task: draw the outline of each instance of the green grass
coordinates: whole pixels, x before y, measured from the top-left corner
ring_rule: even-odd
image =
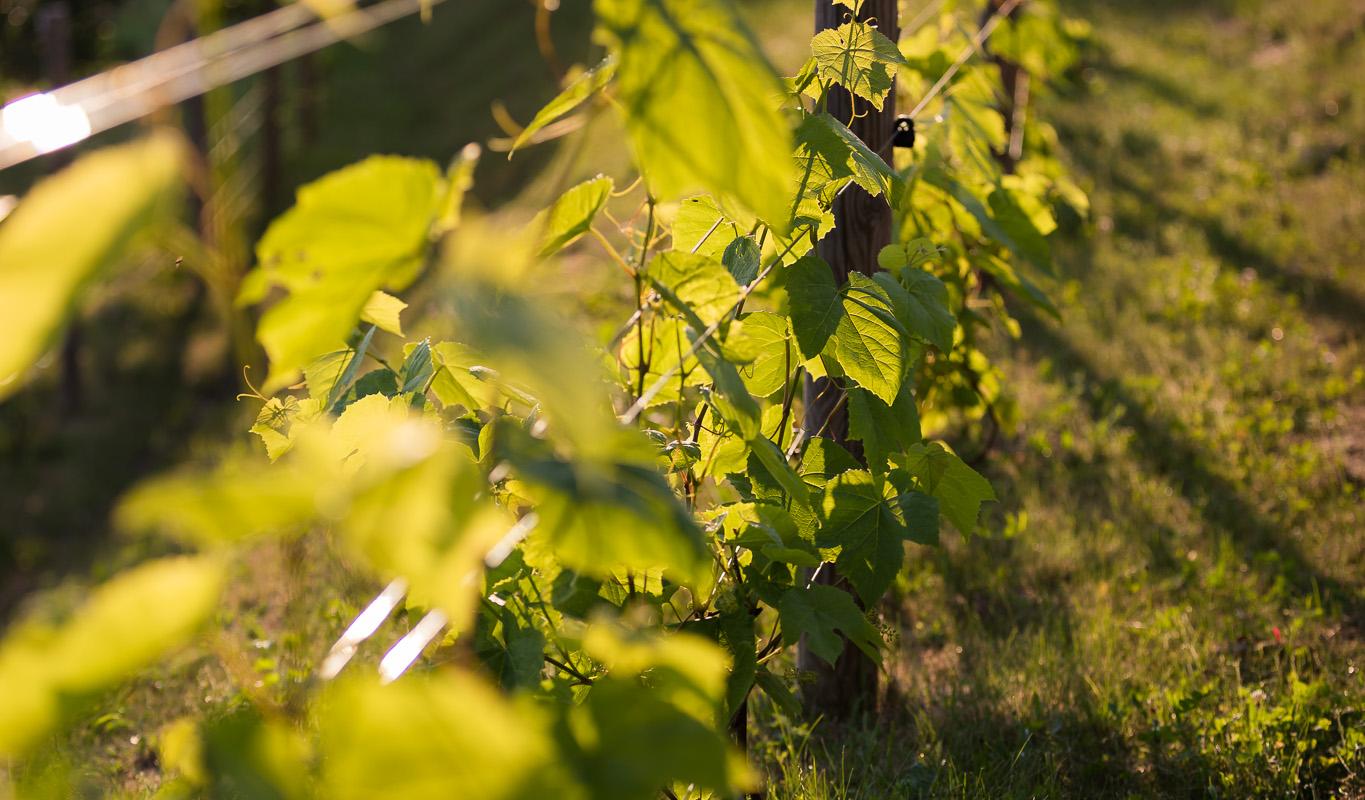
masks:
[[[917,552],[889,621],[900,642],[879,716],[845,727],[769,730],[764,755],[777,782],[771,797],[1365,797],[1365,387],[1365,273],[1362,268],[1365,105],[1365,37],[1351,4],[1071,4],[1095,25],[1095,45],[1079,85],[1044,103],[1070,163],[1093,194],[1092,222],[1060,237],[1062,323],[1038,319],[1017,308],[1024,334],[1017,342],[1000,335],[993,349],[1018,402],[1015,427],[988,465],[1002,499],[986,538]]]

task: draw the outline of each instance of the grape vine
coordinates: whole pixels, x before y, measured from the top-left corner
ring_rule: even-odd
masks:
[[[190,553],[154,560],[108,580],[67,623],[25,622],[0,644],[0,683],[24,688],[0,709],[0,753],[25,757],[85,702],[181,643],[210,619],[234,560],[256,543],[324,532],[335,551],[389,585],[374,607],[381,619],[400,603],[423,618],[379,670],[345,665],[374,626],[358,618],[308,685],[303,708],[261,700],[225,718],[170,726],[162,755],[179,776],[165,791],[193,795],[250,780],[274,797],[720,797],[755,789],[759,779],[729,736],[756,691],[794,714],[801,706],[782,656],[803,638],[815,656],[833,664],[848,643],[878,663],[887,649],[875,614],[913,544],[937,544],[943,523],[970,537],[993,493],[989,483],[940,439],[956,424],[973,422],[1003,403],[998,377],[976,345],[985,328],[1012,325],[1005,297],[1052,308],[1028,275],[1051,270],[1047,242],[1058,207],[1084,211],[1084,199],[1052,157],[1047,126],[1030,124],[1022,157],[1006,171],[995,155],[1009,145],[990,63],[970,64],[949,80],[917,147],[888,163],[828,110],[836,86],[879,108],[891,91],[926,91],[965,40],[952,9],[899,42],[855,18],[813,38],[809,60],[794,78],[780,79],[735,10],[725,0],[595,0],[602,62],[572,79],[515,139],[519,148],[571,113],[619,116],[639,178],[625,187],[602,175],[568,188],[520,232],[494,228],[462,207],[481,151],[469,146],[444,170],[425,160],[377,155],[308,184],[262,237],[237,302],[262,308],[256,334],[270,361],[252,430],[266,453],[233,454],[144,482],[121,502],[116,522],[129,531],[157,531]],[[89,156],[34,190],[0,231],[0,305],[13,332],[0,350],[0,375],[20,376],[50,343],[76,290],[125,253],[179,186],[180,143],[160,134]],[[545,291],[563,252],[596,247],[623,274],[630,312],[613,337],[592,335]],[[881,198],[895,213],[895,242],[841,286],[814,247],[834,226],[833,200],[846,190]],[[992,44],[1043,81],[1063,72],[1077,29],[1036,1],[1002,25]],[[822,376],[839,380],[856,454],[802,421],[802,384]],[[425,274],[422,320],[408,320],[404,296]],[[814,580],[825,569],[844,578],[852,594]],[[409,327],[444,333],[411,338]]]

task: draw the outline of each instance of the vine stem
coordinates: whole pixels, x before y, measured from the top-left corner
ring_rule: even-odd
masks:
[[[696,354],[701,348],[720,328],[727,319],[736,316],[747,298],[796,246],[804,234],[794,233],[792,240],[782,252],[775,256],[763,270],[749,283],[742,288],[737,302],[724,314],[701,333],[679,360],[679,364],[671,368],[643,393],[637,400],[620,418],[622,422],[628,424],[636,420],[647,405],[665,386],[686,360]],[[807,224],[805,233],[815,231],[815,226]]]
[[[646,360],[645,355],[643,315],[644,301],[643,287],[644,283],[644,269],[653,236],[655,220],[655,203],[652,197],[647,196],[648,215],[645,233],[641,246],[638,266],[633,273],[635,291],[636,311],[634,317],[636,321],[637,349],[637,396],[643,396],[645,390],[644,386],[649,365]]]

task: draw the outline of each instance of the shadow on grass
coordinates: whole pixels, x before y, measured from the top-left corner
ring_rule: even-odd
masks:
[[[1152,471],[1170,482],[1213,531],[1224,534],[1250,567],[1263,569],[1270,564],[1279,568],[1265,576],[1270,584],[1281,578],[1300,598],[1321,595],[1326,605],[1338,604],[1348,623],[1357,631],[1365,631],[1365,604],[1357,586],[1344,583],[1315,569],[1283,524],[1266,516],[1236,483],[1218,474],[1212,463],[1217,456],[1192,443],[1179,422],[1146,408],[1141,400],[1133,396],[1109,370],[1099,364],[1064,335],[1023,308],[1014,309],[1023,324],[1025,356],[1051,358],[1061,371],[1080,375],[1083,395],[1097,415],[1110,406],[1121,410],[1121,422],[1133,430],[1131,449]]]

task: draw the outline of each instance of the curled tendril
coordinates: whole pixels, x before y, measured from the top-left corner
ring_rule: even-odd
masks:
[[[239,401],[245,398],[252,398],[261,400],[263,402],[269,402],[269,400],[251,381],[248,374],[251,365],[243,365],[243,380],[251,391],[237,394],[235,399]]]

